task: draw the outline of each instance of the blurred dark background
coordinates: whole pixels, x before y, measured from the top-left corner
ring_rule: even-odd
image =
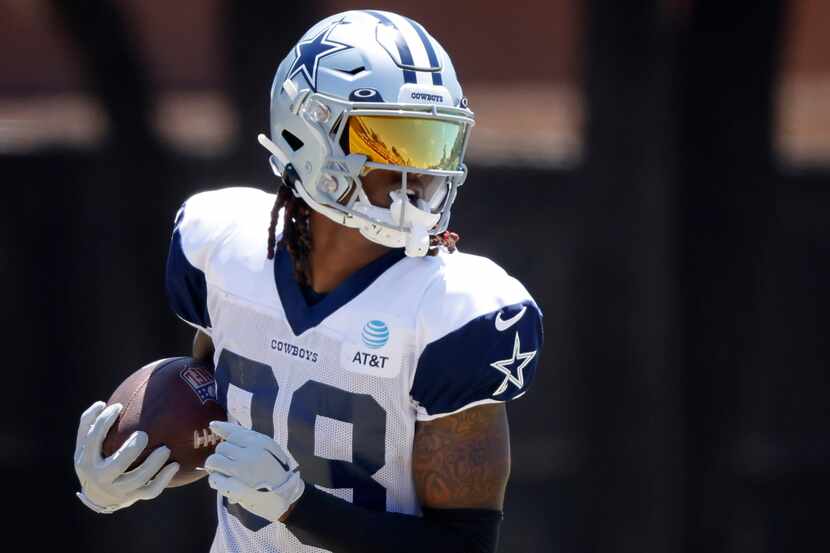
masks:
[[[526,398],[509,405],[514,459],[500,551],[625,552],[782,552],[804,547],[827,551],[826,519],[830,457],[827,373],[830,349],[830,4],[819,0],[733,2],[694,0],[459,2],[390,0],[359,5],[398,11],[422,22],[449,50],[478,120],[468,160],[472,172],[454,211],[453,227],[462,235],[461,249],[490,256],[523,281],[545,311],[546,345],[537,382]],[[188,352],[193,332],[167,309],[162,278],[172,219],[179,204],[194,191],[240,183],[272,190],[275,184],[255,135],[268,127],[267,96],[275,67],[306,28],[322,17],[354,6],[344,0],[293,1],[0,0],[0,284],[5,293],[2,310],[5,396],[0,460],[11,531],[28,526],[27,546],[42,551],[207,551],[215,528],[214,496],[204,481],[107,517],[91,513],[73,496],[77,486],[71,460],[78,414],[96,399],[105,399],[126,375],[152,359]]]

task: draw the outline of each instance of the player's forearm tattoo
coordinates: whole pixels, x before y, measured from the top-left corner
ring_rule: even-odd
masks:
[[[504,405],[483,405],[432,421],[419,423],[416,429],[413,451],[413,470],[417,494],[422,506],[436,508],[461,508],[502,509],[505,488],[510,470],[510,457],[508,427]]]

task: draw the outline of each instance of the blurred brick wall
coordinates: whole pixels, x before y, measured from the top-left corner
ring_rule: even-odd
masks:
[[[553,165],[578,161],[581,149],[582,0],[535,0],[456,2],[437,0],[366,1],[363,7],[397,11],[423,23],[449,51],[480,120],[470,155],[499,163],[522,156]],[[171,3],[158,0],[112,0],[127,17],[151,79],[162,95],[158,120],[161,134],[178,147],[209,154],[219,152],[232,140],[234,115],[221,93],[227,89],[227,33],[223,26],[223,0],[181,0]],[[0,146],[0,150],[25,150],[38,142],[47,121],[53,129],[47,134],[58,142],[93,144],[106,134],[105,121],[83,115],[97,110],[84,94],[84,82],[77,50],[57,23],[46,0],[0,0]],[[782,51],[777,116],[777,146],[782,159],[796,163],[830,160],[830,32],[830,2],[823,0],[791,0],[785,30],[786,48]],[[319,0],[320,14],[335,13],[355,6],[348,0]],[[48,104],[22,106],[19,102],[45,96]],[[665,0],[688,11],[694,0]],[[26,117],[49,112],[42,122],[19,119],[20,112]],[[515,121],[505,120],[504,106],[508,106]],[[286,53],[274,52],[274,65]]]
[[[179,0],[172,2],[137,0],[114,0],[115,6],[122,8],[136,39],[138,47],[147,61],[151,79],[158,87],[180,89],[221,86],[224,78],[224,62],[221,22],[221,0]],[[48,2],[44,0],[0,0],[0,90],[1,96],[81,91],[83,81],[78,53],[60,26]]]
[[[575,79],[581,63],[577,56],[578,0],[528,1],[511,3],[508,10],[503,2],[481,0],[473,4],[432,0],[390,0],[383,2],[366,2],[365,7],[398,11],[423,23],[448,48],[464,81],[520,82],[533,81],[561,82]],[[173,2],[138,0],[114,0],[129,18],[141,50],[149,62],[152,80],[164,88],[218,87],[224,79],[224,63],[221,0],[180,0]],[[81,87],[80,65],[72,45],[57,24],[45,0],[0,0],[0,96],[41,92],[76,91]],[[322,0],[320,13],[333,13],[351,8],[355,4],[344,0]],[[274,53],[278,61],[286,52]]]
[[[791,2],[789,19],[785,27],[785,48],[781,55],[782,77],[779,83],[777,114],[777,148],[780,158],[786,162],[796,164],[826,164],[830,159],[830,32],[830,3],[826,0],[796,0]]]
[[[577,0],[529,0],[506,3],[499,0],[479,0],[474,4],[436,0],[387,0],[366,2],[366,7],[398,11],[423,23],[445,46],[451,54],[465,82],[533,81],[566,82],[578,79],[582,62],[580,54],[581,2]],[[178,88],[218,86],[224,77],[223,33],[221,27],[221,0],[180,0],[176,2],[114,0],[130,18],[155,81],[162,86]],[[76,53],[55,21],[45,0],[0,0],[0,95],[6,96],[41,91],[77,90],[81,81]],[[795,0],[791,3],[787,34],[788,46],[783,56],[785,74],[830,74],[830,3],[823,0]],[[349,0],[321,0],[321,13],[333,13],[354,6]],[[276,53],[275,60],[285,54]]]

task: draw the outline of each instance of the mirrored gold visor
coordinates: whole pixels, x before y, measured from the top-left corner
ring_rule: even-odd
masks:
[[[457,171],[461,165],[466,126],[458,122],[415,117],[352,115],[348,119],[342,142],[346,154],[365,154],[371,162],[426,169]]]

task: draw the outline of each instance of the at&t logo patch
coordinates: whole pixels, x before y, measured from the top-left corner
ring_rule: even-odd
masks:
[[[360,331],[358,340],[356,334],[352,334],[351,340],[344,340],[340,355],[341,366],[347,371],[384,378],[393,378],[400,372],[402,360],[401,361],[400,341],[405,334],[386,322],[378,319],[373,319],[364,324]]]
[[[376,320],[368,321],[362,330],[361,337],[363,342],[369,349],[378,349],[384,347],[389,340],[390,333],[386,324],[382,321]]]

